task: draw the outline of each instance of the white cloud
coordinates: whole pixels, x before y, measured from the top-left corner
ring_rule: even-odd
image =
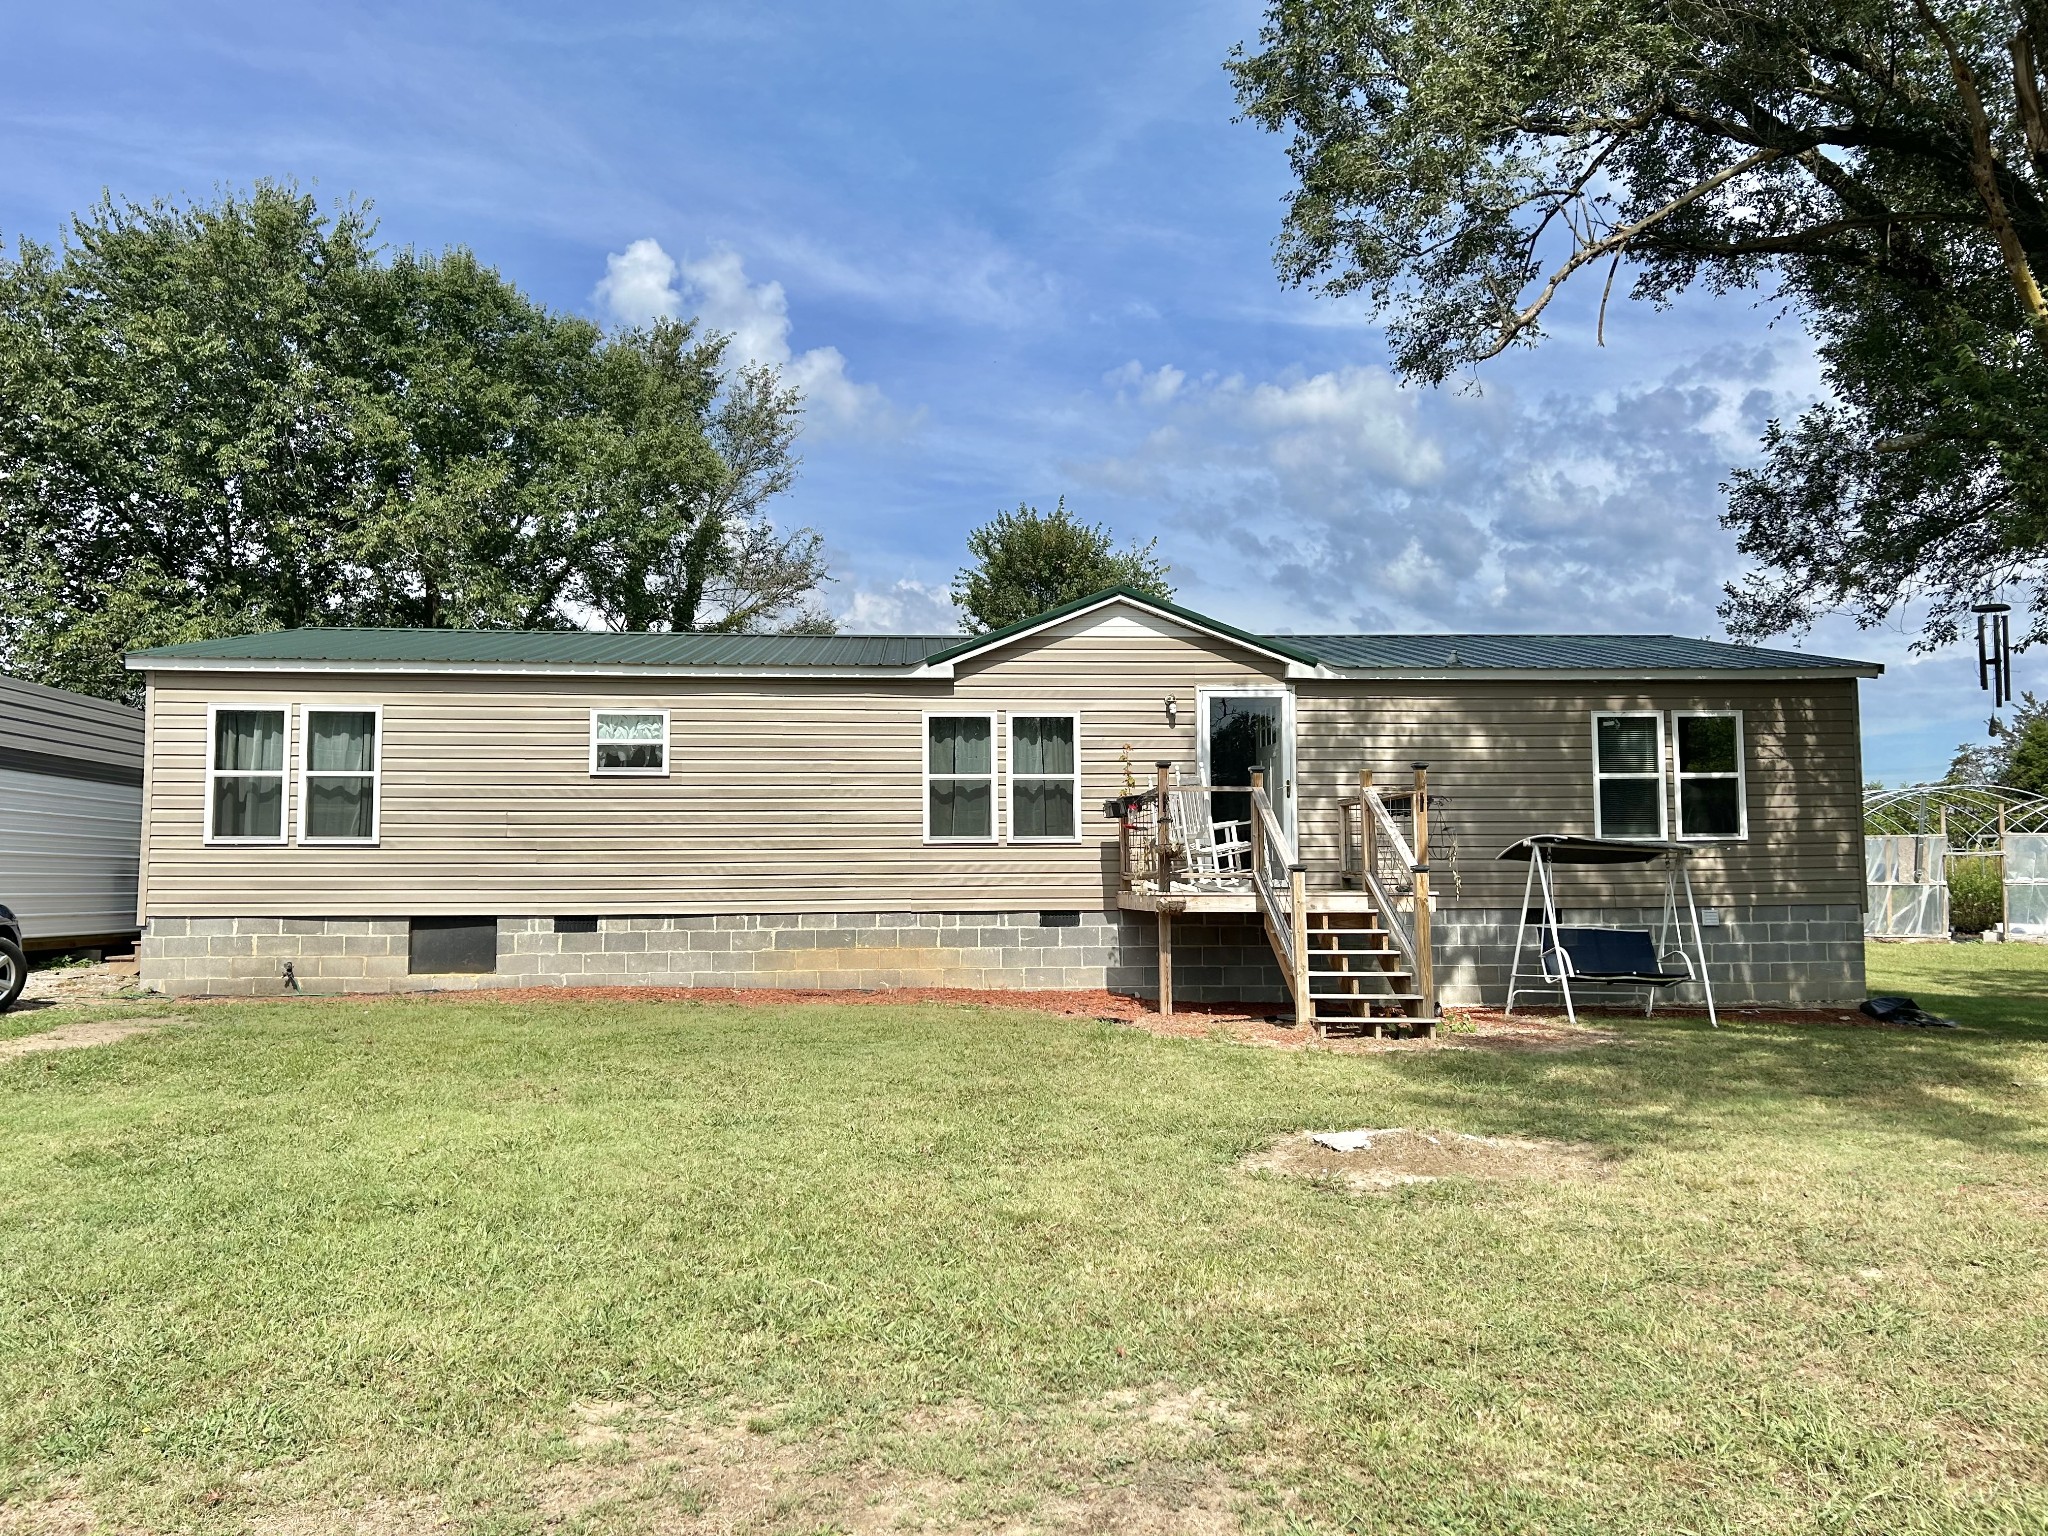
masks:
[[[1501,387],[1480,398],[1404,388],[1384,369],[1354,367],[1252,380],[1128,364],[1108,374],[1094,410],[1123,445],[1095,461],[1065,466],[1079,484],[1155,510],[1153,520],[1187,598],[1277,629],[1649,630],[1714,635],[1720,583],[1738,568],[1732,539],[1719,527],[1717,485],[1742,442],[1752,453],[1763,416],[1797,406],[1779,386],[1788,371],[1770,355],[1706,355],[1663,380],[1599,397],[1522,397]]]
[[[950,634],[959,628],[959,616],[946,588],[903,577],[882,590],[857,586],[843,610],[836,615],[843,630],[855,633]]]
[[[843,353],[828,345],[795,353],[790,343],[791,322],[786,292],[779,282],[749,283],[740,254],[722,249],[696,261],[676,261],[655,239],[643,238],[607,258],[607,271],[593,295],[602,313],[619,324],[644,325],[655,319],[694,313],[706,328],[730,334],[730,354],[735,360],[772,366],[804,395],[809,423],[827,430],[896,434],[907,424],[876,385],[851,380]]]

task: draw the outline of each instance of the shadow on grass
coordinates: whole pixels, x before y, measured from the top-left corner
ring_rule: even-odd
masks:
[[[1732,1133],[1776,1133],[1825,1105],[1833,1129],[1960,1144],[1983,1150],[2036,1151],[2043,1129],[2040,1093],[2016,1078],[2015,1051],[2031,1055],[2048,1034],[2039,1026],[1948,1031],[1736,1023],[1711,1030],[1704,1020],[1672,1020],[1626,1025],[1626,1043],[1565,1056],[1446,1052],[1404,1057],[1393,1065],[1409,1090],[1458,1129],[1582,1140],[1618,1151],[1655,1145],[1683,1145]]]

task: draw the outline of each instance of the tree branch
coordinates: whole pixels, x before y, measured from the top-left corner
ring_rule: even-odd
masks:
[[[1615,254],[1641,234],[1742,174],[1795,153],[1788,149],[1766,149],[1747,156],[1698,183],[1643,218],[1617,229],[1604,238],[1584,244],[1553,272],[1533,302],[1517,312],[1501,330],[1494,345],[1473,357],[1472,362],[1484,361],[1502,353],[1534,324],[1565,282],[1580,268],[1605,256]]]
[[[2013,59],[2015,95],[2025,139],[2036,176],[2048,184],[2048,116],[2044,113],[2038,78],[2033,38],[2029,28],[2023,25],[2015,34],[2010,45]]]
[[[1971,140],[1970,171],[2016,292],[2028,316],[2037,344],[2048,354],[2048,299],[2044,297],[2000,189],[1996,156],[1990,140],[1989,125],[1973,71],[1963,56],[1950,29],[1936,17],[1925,0],[1914,0],[1915,10],[1943,47],[1964,109]]]

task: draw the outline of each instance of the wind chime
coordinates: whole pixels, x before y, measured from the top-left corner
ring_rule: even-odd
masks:
[[[2010,605],[1997,601],[1985,601],[1973,605],[1972,610],[1977,616],[1977,646],[1981,689],[1993,692],[1995,708],[2001,708],[2012,699],[2011,651],[2008,619]]]

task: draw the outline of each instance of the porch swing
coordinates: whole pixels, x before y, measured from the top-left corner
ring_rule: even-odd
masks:
[[[1517,841],[1496,857],[1530,864],[1510,972],[1506,1011],[1511,1014],[1519,994],[1532,991],[1561,992],[1569,1020],[1576,1024],[1574,985],[1639,989],[1643,994],[1645,1017],[1650,1015],[1659,991],[1695,981],[1702,990],[1711,1026],[1718,1027],[1701,925],[1689,869],[1693,848],[1684,843],[1623,841],[1568,834],[1540,834]],[[1648,929],[1560,924],[1555,890],[1557,866],[1645,864],[1661,859],[1666,863],[1662,922],[1656,938]],[[1685,949],[1685,929],[1690,926],[1692,953]],[[1525,950],[1533,955],[1533,968],[1524,969]],[[1678,908],[1681,890],[1684,898],[1684,921]],[[1530,903],[1540,893],[1540,909]]]

